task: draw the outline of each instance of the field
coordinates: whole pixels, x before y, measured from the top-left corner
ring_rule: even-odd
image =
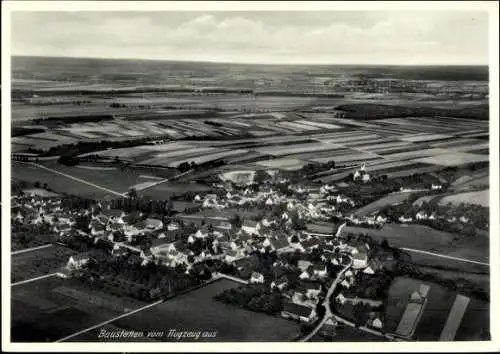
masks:
[[[399,277],[394,280],[389,289],[388,304],[386,311],[386,318],[385,329],[389,331],[394,331],[402,315],[410,295],[413,291],[417,290],[420,284],[426,284],[430,286],[428,294],[428,300],[420,320],[417,326],[413,339],[423,341],[434,341],[438,340],[454,301],[456,294],[447,290],[436,284],[424,282],[408,278]],[[481,340],[484,333],[489,331],[488,309],[485,303],[472,297],[457,333],[457,340]]]
[[[165,182],[139,192],[141,195],[157,199],[167,199],[174,195],[179,195],[187,192],[200,193],[213,191],[211,187],[202,184],[196,183],[185,183]]]
[[[39,182],[42,184],[47,183],[52,190],[58,193],[63,193],[74,194],[89,198],[95,198],[97,199],[112,195],[112,193],[75,180],[40,168],[33,165],[13,161],[11,167],[12,165],[11,173],[13,177],[33,183]]]
[[[76,254],[76,252],[64,247],[53,245],[53,246],[37,250],[22,253],[11,256],[11,280],[13,283],[33,278],[47,274],[55,273],[62,267],[66,265],[70,256]]]
[[[366,216],[372,214],[376,212],[382,208],[388,205],[392,205],[403,202],[408,199],[411,195],[411,193],[406,193],[402,192],[400,193],[393,193],[386,196],[357,210],[355,214],[361,217]]]
[[[489,189],[479,191],[455,194],[446,196],[439,201],[439,203],[445,205],[449,203],[456,205],[461,204],[459,203],[475,204],[487,207],[489,206]]]
[[[351,233],[363,233],[368,235],[375,239],[380,241],[386,238],[391,246],[398,247],[403,247],[443,254],[449,256],[458,257],[483,262],[487,262],[489,257],[489,241],[487,237],[478,236],[472,243],[470,239],[465,241],[456,240],[454,235],[450,233],[439,231],[423,225],[386,224],[382,229],[372,229],[350,226],[343,228],[342,233],[344,235]],[[446,259],[442,262],[446,265]]]
[[[43,197],[53,197],[58,196],[58,194],[53,192],[48,191],[44,189],[38,188],[30,188],[32,189],[27,189],[23,190],[23,194],[24,193],[27,195],[35,195]]]
[[[164,331],[166,335],[158,339],[162,341],[175,341],[175,339],[167,336],[168,331],[174,329],[181,331],[185,330],[198,331],[216,332],[216,338],[200,338],[199,341],[262,341],[266,342],[291,340],[298,335],[300,329],[298,324],[278,317],[274,317],[260,313],[251,312],[237,307],[220,303],[212,298],[226,289],[238,286],[238,284],[228,280],[219,280],[206,286],[171,299],[163,303],[133,315],[111,323],[112,327],[127,330],[158,331]],[[73,339],[75,341],[95,341],[98,329]],[[191,341],[187,337],[184,341]]]
[[[51,277],[13,287],[11,305],[12,317],[11,336],[13,342],[51,342],[134,309],[146,305],[138,301],[124,297],[118,297],[95,290],[92,290],[70,280],[66,280],[56,277]]]
[[[489,156],[485,155],[467,153],[457,152],[455,153],[445,153],[438,155],[417,159],[416,161],[425,163],[441,165],[446,166],[453,166],[471,163],[476,162],[480,162],[489,161]]]

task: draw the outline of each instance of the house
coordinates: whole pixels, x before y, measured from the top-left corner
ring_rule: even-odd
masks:
[[[288,280],[286,277],[282,277],[276,281],[271,282],[270,287],[272,288],[270,289],[276,288],[282,291],[288,286]]]
[[[282,234],[279,235],[270,239],[270,245],[273,250],[279,253],[291,247],[286,236]]]
[[[297,264],[298,268],[302,271],[304,271],[308,269],[312,264],[310,261],[303,260],[299,260]]]
[[[370,326],[374,328],[381,329],[383,326],[383,324],[381,320],[379,319],[381,318],[375,317],[371,322]]]
[[[322,278],[326,277],[327,273],[327,268],[325,264],[321,263],[316,263],[312,265],[313,269],[313,275],[318,278]]]
[[[411,217],[406,217],[402,215],[403,216],[400,216],[398,220],[400,221],[398,222],[404,223],[408,223],[413,221],[413,218]]]
[[[304,280],[312,279],[310,278],[313,276],[312,267],[309,267],[309,268],[305,270],[299,275],[299,279]]]
[[[419,211],[416,215],[415,218],[418,220],[424,220],[428,218],[427,214],[423,211]]]
[[[312,237],[310,238],[300,242],[300,244],[304,250],[309,251],[320,246],[320,241],[319,239],[315,237]]]
[[[349,289],[351,285],[350,284],[345,278],[340,284],[344,287],[344,288]]]
[[[146,250],[141,250],[140,255],[143,261],[141,265],[145,265],[151,261],[153,257],[153,255],[150,249],[144,249]]]
[[[66,234],[72,230],[71,226],[69,224],[65,223],[61,224],[56,226],[57,229],[53,230],[56,232],[59,232],[60,236],[62,236],[65,234]]]
[[[167,226],[167,230],[170,231],[176,231],[180,229],[180,224],[177,222],[174,221],[170,222]]]
[[[123,257],[128,255],[129,253],[128,249],[124,247],[122,247],[118,244],[115,243],[111,251],[111,255],[117,257]]]
[[[345,305],[346,300],[345,296],[341,293],[339,293],[335,299],[335,301],[343,305],[344,303]]]
[[[209,233],[208,232],[208,228],[204,226],[204,227],[201,228],[197,230],[197,231],[194,235],[194,237],[198,238],[203,239],[207,238]]]
[[[231,263],[235,261],[238,257],[238,252],[234,250],[228,250],[225,254],[225,260],[227,263]]]
[[[326,194],[327,193],[331,191],[335,191],[337,189],[333,186],[328,185],[330,184],[327,184],[323,185],[320,189],[320,193]]]
[[[368,263],[367,267],[363,270],[363,273],[368,274],[374,274],[381,269],[382,269],[382,262],[377,258],[371,258]]]
[[[158,230],[162,228],[163,228],[163,223],[161,220],[153,218],[147,218],[144,222],[144,224],[145,228],[151,231]]]
[[[431,187],[432,190],[438,190],[442,189],[442,185],[438,185],[432,184]]]
[[[467,217],[463,216],[462,216],[459,218],[460,222],[464,223],[468,223],[469,221],[469,219]]]
[[[129,242],[133,240],[134,236],[138,235],[140,232],[140,230],[133,225],[124,225],[122,229],[123,232],[125,236]]]
[[[264,276],[260,273],[256,272],[252,272],[250,279],[250,283],[264,283]]]
[[[321,284],[316,282],[304,281],[299,286],[300,288],[304,290],[305,294],[308,298],[317,299],[322,290]]]
[[[265,202],[265,205],[270,206],[274,205],[275,203],[273,199],[274,198],[268,197]]]
[[[117,209],[103,209],[100,214],[109,220],[118,223],[123,224],[124,222],[123,218],[126,216],[125,212],[121,210]]]
[[[136,223],[141,220],[142,216],[143,218],[143,213],[142,213],[138,211],[134,211],[122,217],[123,222],[127,224],[132,224]]]
[[[24,218],[20,211],[19,210],[14,218],[14,220],[17,220],[22,222]]]
[[[281,313],[282,317],[287,318],[295,319],[308,324],[313,322],[316,320],[317,316],[316,312],[313,308],[293,303],[294,302],[287,302],[283,304],[283,309]]]
[[[70,256],[66,267],[69,269],[79,269],[85,265],[90,261],[90,257],[88,253],[82,253],[76,255]]]
[[[228,231],[232,229],[232,224],[229,222],[225,221],[221,221],[216,227],[216,228]]]
[[[244,221],[241,228],[243,231],[251,235],[253,234],[258,235],[259,235],[260,225],[260,223],[252,220],[244,220]]]
[[[163,239],[153,239],[151,242],[150,251],[154,254],[158,253],[163,250],[167,250],[172,248],[173,244],[173,243]]]
[[[89,227],[91,230],[91,235],[96,236],[103,235],[105,231],[105,225],[100,222],[96,220],[92,220],[89,225]]]
[[[368,261],[368,257],[367,253],[362,252],[358,252],[352,256],[353,262],[352,268],[357,269],[366,268],[367,266]]]
[[[387,218],[380,215],[378,215],[376,219],[376,222],[379,223],[385,223],[387,220]]]
[[[272,219],[271,221],[266,218],[263,218],[261,222],[262,226],[267,227],[269,227],[277,222],[274,221]]]
[[[201,199],[200,195],[196,194],[198,195],[195,195],[194,200],[196,202],[200,202],[201,200]]]

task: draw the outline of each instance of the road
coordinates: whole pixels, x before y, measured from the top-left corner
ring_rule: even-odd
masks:
[[[86,329],[80,331],[67,336],[56,341],[57,342],[62,342],[77,336],[105,325],[117,320],[127,317],[136,313],[152,307],[160,304],[164,302],[166,300],[162,299],[152,303],[144,306],[132,311],[123,314],[102,322]]]
[[[55,276],[57,276],[57,273],[50,273],[52,274],[48,274],[33,278],[21,281],[14,283],[11,284],[11,287],[20,285],[32,282],[43,279]]]
[[[53,173],[58,174],[63,176],[81,183],[89,185],[95,188],[100,189],[107,192],[117,196],[123,197],[125,195],[124,194],[96,184],[70,175],[50,168],[44,166],[36,163],[29,163],[39,168],[44,169]]]
[[[345,272],[351,268],[353,262],[351,257],[349,264],[344,267],[338,274],[336,278],[328,290],[324,300],[322,304],[325,308],[325,314],[322,319],[314,329],[311,333],[310,333],[305,337],[301,339],[301,342],[305,342],[311,339],[320,329],[325,323],[328,319],[334,316],[333,312],[331,311],[330,302],[330,298]]]
[[[29,252],[34,251],[41,249],[47,248],[53,246],[52,244],[45,244],[45,245],[34,247],[26,249],[19,250],[11,252],[11,255],[16,255]]]
[[[448,259],[475,264],[487,266],[489,266],[489,263],[481,262],[457,257],[449,256],[441,254],[420,250],[409,248],[399,248],[402,250],[409,252],[419,253],[438,257]]]
[[[193,172],[195,170],[190,170],[180,174],[154,182],[152,182],[148,184],[141,187],[139,187],[135,190],[139,191],[143,191],[144,190],[155,186],[181,177]]]
[[[218,279],[222,278],[237,282],[243,284],[247,285],[249,282],[243,279],[232,276],[226,274],[214,272],[213,277],[213,279]]]

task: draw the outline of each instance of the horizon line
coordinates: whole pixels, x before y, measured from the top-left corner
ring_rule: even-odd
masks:
[[[113,58],[107,57],[90,57],[62,56],[35,55],[15,54],[11,53],[11,58],[17,57],[28,58],[66,59],[72,59],[109,60],[138,61],[165,62],[192,63],[219,64],[250,65],[290,66],[370,66],[374,67],[381,66],[408,67],[414,66],[425,67],[485,67],[489,68],[489,63],[484,64],[434,64],[430,63],[416,64],[406,64],[398,63],[400,64],[391,63],[393,64],[385,63],[374,64],[366,63],[355,63],[351,64],[341,63],[283,63],[248,62],[228,61],[191,60],[173,59],[136,58],[130,57]]]

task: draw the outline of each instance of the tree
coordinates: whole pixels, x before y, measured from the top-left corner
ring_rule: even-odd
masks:
[[[34,187],[36,188],[40,188],[40,183],[41,182],[37,181],[34,183]]]
[[[132,199],[137,199],[138,195],[137,190],[135,188],[131,188],[128,193],[129,198]]]
[[[243,222],[239,214],[234,214],[230,221],[231,225],[236,228],[240,228]]]

